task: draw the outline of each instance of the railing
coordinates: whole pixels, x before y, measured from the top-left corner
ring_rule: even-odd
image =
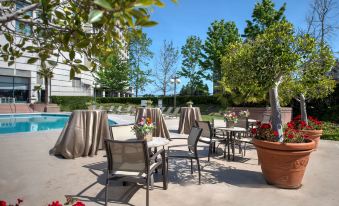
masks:
[[[16,99],[12,97],[1,97],[0,100],[0,104],[3,103],[13,103],[14,104]]]

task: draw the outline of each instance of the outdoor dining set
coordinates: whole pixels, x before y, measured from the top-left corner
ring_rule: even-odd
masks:
[[[190,160],[191,174],[193,174],[193,160],[197,164],[199,183],[201,183],[201,169],[199,159],[205,157],[198,148],[198,143],[207,144],[208,148],[207,158],[210,162],[211,155],[216,152],[220,145],[224,145],[223,154],[229,161],[232,153],[234,161],[235,151],[235,146],[238,145],[242,156],[246,156],[246,144],[251,144],[251,138],[250,129],[255,127],[256,120],[246,118],[239,119],[238,123],[231,127],[226,127],[222,125],[217,126],[215,122],[203,121],[201,115],[199,107],[181,107],[178,129],[178,134],[188,134],[188,137],[179,137],[171,138],[161,108],[155,108],[141,107],[136,109],[135,114],[135,124],[117,125],[109,126],[107,112],[103,110],[77,110],[73,112],[68,123],[62,132],[55,146],[50,152],[70,159],[80,157],[97,155],[99,149],[105,149],[107,160],[106,205],[108,201],[108,188],[110,181],[120,180],[124,183],[134,181],[146,184],[146,204],[149,205],[149,189],[153,187],[154,180],[153,175],[161,170],[163,185],[163,189],[167,189],[168,175],[168,165],[169,159],[175,158],[186,159]],[[138,122],[143,122],[151,121],[149,123],[155,126],[151,131],[151,139],[143,140],[134,134],[135,126]],[[179,139],[187,141],[185,145],[175,145],[176,140]],[[269,121],[269,115],[262,120]]]

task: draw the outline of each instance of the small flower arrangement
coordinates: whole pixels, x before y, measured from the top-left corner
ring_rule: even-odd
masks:
[[[248,118],[250,114],[251,113],[247,110],[244,110],[239,112],[239,117],[244,118]]]
[[[142,117],[140,121],[135,124],[132,129],[135,133],[137,135],[144,135],[152,133],[152,132],[155,127],[152,122],[152,119],[148,117],[149,118]]]
[[[191,100],[187,102],[186,101],[186,105],[189,107],[192,107],[193,103]]]
[[[238,121],[238,117],[235,112],[228,112],[224,114],[224,121],[227,122],[232,122],[237,123]]]
[[[49,206],[61,206],[65,205],[80,206],[85,206],[85,204],[84,203],[80,201],[75,198],[70,197],[66,196],[66,203],[62,204],[60,201],[56,200],[57,201],[51,201],[53,202],[47,205]],[[18,206],[23,202],[23,200],[19,198],[18,197],[17,202],[15,205],[13,204],[7,204],[7,202],[3,200],[0,200],[0,206]]]
[[[306,122],[301,120],[301,115],[299,115],[295,117],[291,121],[287,123],[287,127],[291,129],[304,130],[322,130],[322,122],[317,119],[317,118],[310,116],[308,116],[308,124],[307,126]]]
[[[23,201],[23,200],[19,198],[18,197],[17,202],[16,204],[7,204],[7,202],[3,200],[0,200],[0,206],[19,206]]]
[[[256,139],[268,141],[273,142],[277,142],[279,137],[278,138],[279,135],[277,131],[273,131],[271,124],[267,123],[260,124],[262,123],[258,121],[257,124],[257,128],[253,128],[252,127],[251,132]],[[283,134],[283,142],[286,143],[300,143],[304,142],[304,139],[307,138],[304,134],[299,131],[292,128],[286,128]]]

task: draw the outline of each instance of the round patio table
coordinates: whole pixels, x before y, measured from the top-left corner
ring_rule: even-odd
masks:
[[[195,125],[195,121],[201,121],[202,119],[199,107],[181,107],[181,110],[179,124],[178,132],[181,134],[189,134],[192,127],[193,126]]]
[[[231,128],[225,127],[217,127],[214,129],[221,131],[223,134],[223,136],[226,140],[228,152],[228,160],[230,160],[230,144],[232,144],[232,152],[233,156],[232,160],[234,161],[234,153],[235,142],[236,134],[240,133],[247,132],[246,128],[240,127],[229,127]],[[225,145],[224,154],[224,158],[226,158],[226,143]]]
[[[103,110],[76,110],[72,112],[72,113],[67,124],[64,128],[59,137],[54,147],[50,152],[56,155],[60,155],[68,159],[87,156],[93,156],[97,154],[98,150],[104,148],[103,143],[105,138],[110,138],[111,136],[109,130],[107,112]]]
[[[143,118],[151,118],[151,119],[155,126],[155,128],[153,131],[152,136],[155,137],[163,137],[167,139],[170,139],[169,131],[168,131],[166,123],[161,111],[160,108],[148,108],[138,107],[136,113],[135,121],[138,122]]]

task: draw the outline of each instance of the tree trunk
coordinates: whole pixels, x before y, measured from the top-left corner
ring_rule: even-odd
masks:
[[[306,122],[306,125],[308,125],[307,111],[306,108],[306,102],[304,94],[300,94],[300,106],[301,116],[301,120]]]
[[[274,87],[269,90],[270,103],[271,107],[272,126],[273,131],[277,131],[278,133],[278,141],[281,142],[283,141],[283,132],[282,128],[281,111],[280,102],[279,104],[278,86],[280,82],[280,79],[275,85]]]
[[[49,80],[46,76],[44,79],[45,83],[45,103],[46,105],[49,104]]]

